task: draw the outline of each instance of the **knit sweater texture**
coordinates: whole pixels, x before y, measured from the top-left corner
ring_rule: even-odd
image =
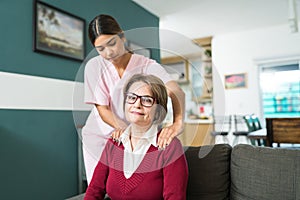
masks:
[[[182,146],[180,142],[177,138],[174,138],[169,146],[164,150],[158,150],[158,148],[151,145],[138,168],[130,178],[126,179],[123,170],[124,146],[117,143],[110,139],[108,141],[96,168],[94,172],[92,180],[86,192],[84,200],[96,200],[103,199],[106,193],[113,200],[158,200],[162,199],[169,200],[185,200],[188,176],[188,171],[187,164]]]

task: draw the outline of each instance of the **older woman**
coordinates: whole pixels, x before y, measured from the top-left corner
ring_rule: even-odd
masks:
[[[165,118],[167,110],[167,92],[163,82],[155,76],[151,75],[138,74],[131,77],[125,86],[124,91],[124,111],[126,119],[130,124],[120,138],[119,142],[116,142],[112,139],[108,140],[94,174],[85,196],[85,200],[98,199],[103,199],[106,192],[112,200],[117,199],[145,199],[154,200],[165,199],[180,200],[185,199],[188,174],[187,165],[182,146],[177,138],[173,139],[168,148],[161,152],[157,145],[157,139],[160,133],[159,126]]]

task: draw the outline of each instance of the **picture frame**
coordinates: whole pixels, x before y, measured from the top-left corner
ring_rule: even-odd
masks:
[[[127,44],[130,50],[132,50],[134,53],[145,56],[146,57],[151,58],[151,50],[148,48],[143,47],[136,43],[131,41],[128,41],[128,44]]]
[[[236,73],[238,74],[233,74],[225,75],[225,89],[231,89],[246,88],[247,86],[247,74],[245,73]]]
[[[83,61],[85,57],[85,20],[79,17],[55,7],[46,3],[42,2],[38,0],[33,0],[34,16],[34,27],[33,50],[36,52],[44,53],[71,59],[81,61]]]

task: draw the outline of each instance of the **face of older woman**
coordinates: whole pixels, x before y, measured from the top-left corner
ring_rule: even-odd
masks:
[[[150,126],[152,123],[154,119],[156,108],[155,99],[153,98],[150,86],[142,82],[137,82],[131,85],[131,86],[125,95],[126,100],[125,101],[125,116],[127,120],[131,123],[141,126]]]

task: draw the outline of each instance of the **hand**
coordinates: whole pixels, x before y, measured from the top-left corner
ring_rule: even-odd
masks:
[[[171,142],[175,136],[179,135],[179,133],[183,130],[182,125],[178,123],[175,123],[167,127],[163,128],[159,136],[157,144],[159,149],[164,150]]]
[[[122,133],[124,132],[125,128],[118,128],[116,129],[112,132],[111,137],[113,140],[114,141],[119,143],[120,145],[120,140],[119,139]]]

